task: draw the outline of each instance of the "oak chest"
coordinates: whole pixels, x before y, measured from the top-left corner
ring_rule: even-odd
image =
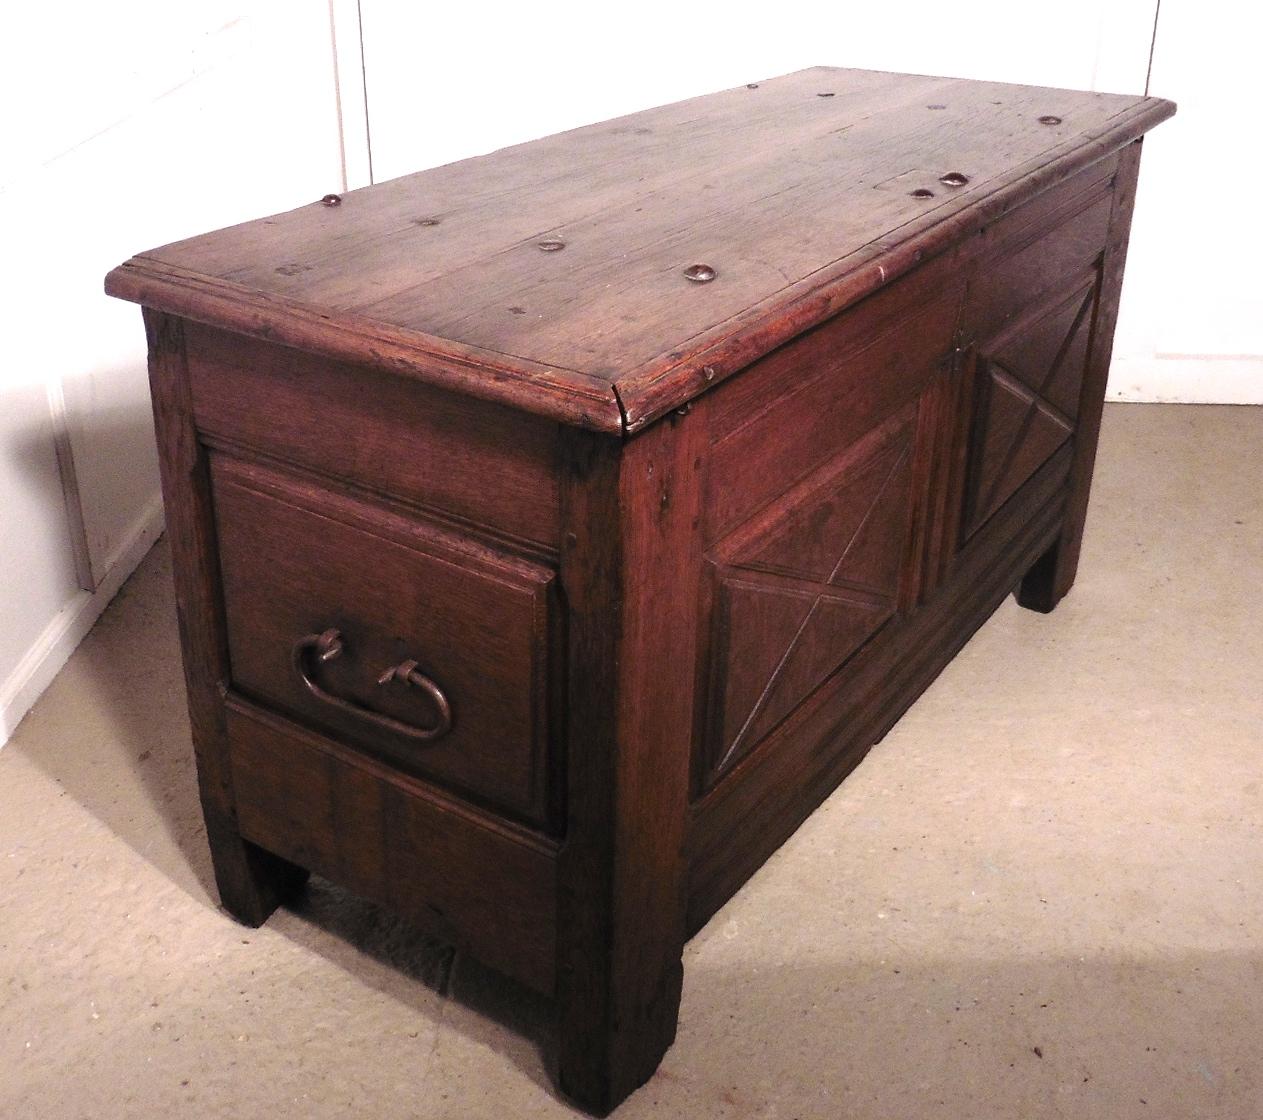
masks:
[[[1072,585],[1084,522],[1143,133],[1175,109],[1162,100],[822,68],[759,82],[413,175],[140,255],[109,274],[107,291],[143,304],[193,729],[207,829],[224,906],[256,925],[312,870],[397,910],[558,1001],[560,1087],[592,1112],[608,1111],[651,1074],[675,1034],[683,945],[852,768],[1014,587],[1023,605],[1049,611]]]

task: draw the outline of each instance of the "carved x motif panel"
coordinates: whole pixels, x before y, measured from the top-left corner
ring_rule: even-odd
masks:
[[[906,425],[876,446],[844,462],[842,469],[827,468],[821,481],[795,489],[759,527],[724,548],[715,563],[717,584],[708,778],[716,776],[752,749],[854,653],[856,649],[894,613],[908,537],[910,514],[911,425]]]
[[[1073,433],[1081,385],[1087,359],[1095,286],[1079,290],[1052,306],[1047,312],[1007,330],[979,352],[981,391],[967,513],[966,532],[979,528]]]

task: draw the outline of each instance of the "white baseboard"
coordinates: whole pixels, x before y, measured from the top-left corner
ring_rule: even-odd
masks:
[[[1263,358],[1251,356],[1229,357],[1214,355],[1135,358],[1116,358],[1111,366],[1107,399],[1136,402],[1263,405]]]
[[[125,582],[148,552],[163,530],[163,508],[160,494],[155,494],[145,505],[107,562],[104,577],[95,590],[77,592],[47,625],[7,679],[0,683],[0,746],[7,742],[21,720],[52,681]]]

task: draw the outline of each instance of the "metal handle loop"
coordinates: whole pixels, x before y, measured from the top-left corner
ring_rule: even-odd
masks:
[[[384,686],[395,680],[420,689],[426,693],[436,708],[438,719],[432,727],[420,727],[378,712],[329,692],[318,684],[309,671],[309,656],[313,655],[318,665],[340,657],[346,647],[339,630],[331,628],[317,634],[309,634],[299,640],[293,648],[293,662],[295,670],[309,692],[324,703],[400,735],[422,742],[432,741],[447,733],[452,727],[452,713],[449,701],[437,683],[419,671],[417,661],[409,659],[385,671],[378,679],[378,684]]]

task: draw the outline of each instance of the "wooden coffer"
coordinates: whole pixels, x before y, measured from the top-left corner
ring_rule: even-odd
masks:
[[[137,256],[108,276],[108,292],[143,304],[200,788],[219,888],[227,910],[256,925],[313,871],[394,909],[557,1001],[560,1088],[591,1112],[605,1113],[650,1076],[675,1033],[683,945],[854,766],[1014,587],[1022,604],[1047,612],[1072,585],[1081,541],[1143,133],[1174,111],[1169,101],[817,68],[604,123],[342,195]]]

